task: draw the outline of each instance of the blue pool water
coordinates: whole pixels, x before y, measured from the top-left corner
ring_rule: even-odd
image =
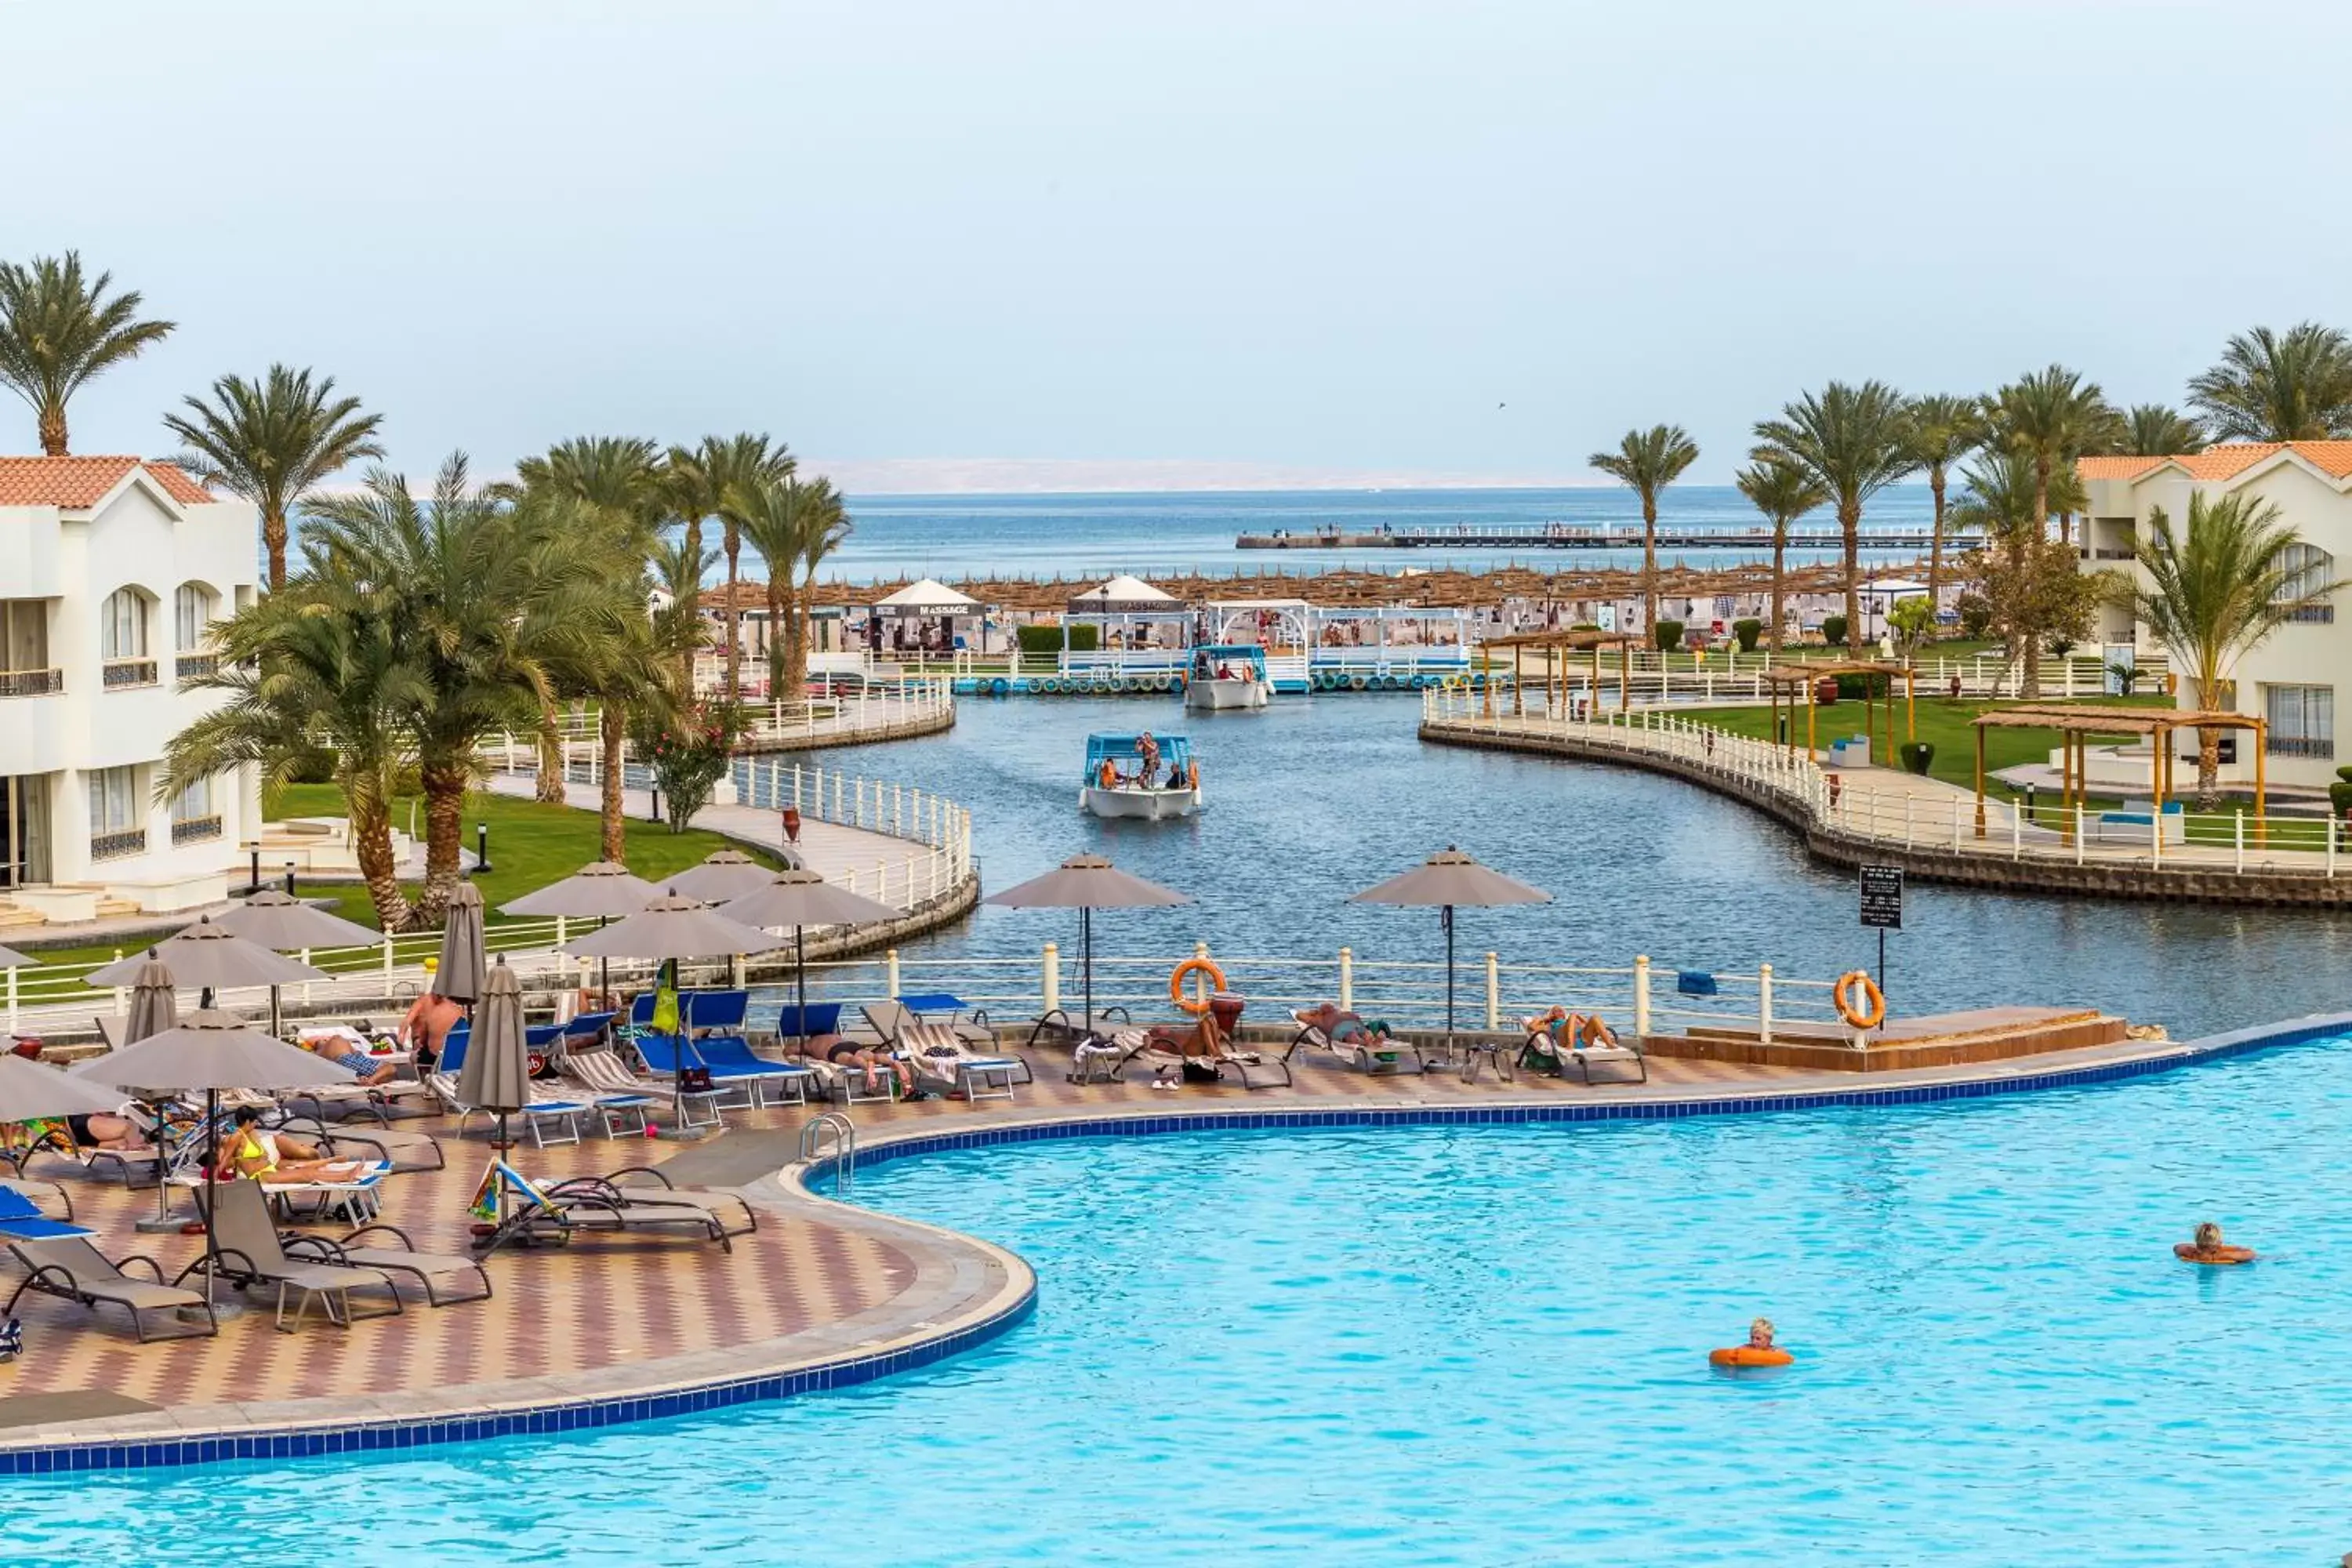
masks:
[[[1898,1563],[2328,1562],[2352,1543],[2352,1242],[2343,1225],[2343,1151],[2352,1144],[2352,1042],[2336,1039],[2105,1088],[1947,1106],[1549,1129],[1425,1130],[1061,1142],[875,1166],[859,1184],[863,1201],[1007,1243],[1035,1263],[1044,1285],[1033,1321],[961,1361],[853,1392],[598,1435],[447,1448],[352,1466],[338,1460],[16,1484],[6,1497],[5,1556],[51,1562],[149,1559],[158,1531],[262,1562],[333,1563],[579,1561],[932,1563],[1204,1562]],[[1719,1374],[1703,1358],[1764,1311],[1799,1358],[1785,1373]],[[2168,1244],[2205,1215],[2266,1254],[2253,1268],[2202,1271],[2173,1261]]]

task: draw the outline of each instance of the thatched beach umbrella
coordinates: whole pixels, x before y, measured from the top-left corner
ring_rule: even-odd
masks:
[[[1420,867],[1353,896],[1349,902],[1440,908],[1446,942],[1446,1028],[1450,1035],[1454,1026],[1454,908],[1459,907],[1495,907],[1550,901],[1551,895],[1489,868],[1451,846],[1431,857]]]
[[[848,925],[894,920],[904,911],[827,882],[821,875],[802,868],[776,873],[759,889],[727,903],[720,912],[744,924],[767,929],[793,928],[794,936],[797,998],[803,1027],[807,1026],[804,928],[811,925]]]
[[[1100,856],[1082,853],[1068,859],[1054,870],[988,898],[984,902],[1000,907],[1075,909],[1080,910],[1085,1030],[1094,1029],[1091,976],[1091,913],[1097,909],[1126,909],[1178,906],[1193,901],[1188,897],[1119,870]]]

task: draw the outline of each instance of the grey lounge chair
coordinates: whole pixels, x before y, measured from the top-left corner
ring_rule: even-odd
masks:
[[[280,1241],[260,1183],[235,1179],[208,1190],[215,1194],[205,1217],[212,1229],[212,1249],[183,1271],[181,1280],[196,1272],[208,1272],[241,1289],[255,1284],[277,1286],[275,1327],[289,1333],[299,1327],[313,1300],[322,1300],[329,1322],[347,1328],[360,1317],[394,1316],[405,1310],[393,1279],[381,1268],[316,1262],[289,1258]],[[353,1310],[352,1291],[366,1289],[382,1289],[390,1303],[384,1310],[362,1314]],[[207,1209],[206,1188],[198,1187],[195,1194],[200,1210]],[[290,1325],[286,1316],[289,1296],[297,1307]]]
[[[352,1127],[341,1124],[331,1127],[313,1117],[290,1117],[268,1131],[286,1132],[320,1144],[324,1158],[344,1157],[346,1148],[360,1152],[359,1157],[386,1163],[394,1173],[436,1171],[446,1168],[446,1156],[436,1139],[424,1132],[384,1127]]]
[[[1034,1083],[1034,1070],[1020,1054],[998,1039],[992,1030],[952,1017],[929,1020],[895,1000],[863,1005],[861,1011],[868,1026],[899,1055],[914,1059],[917,1053],[908,1040],[908,1030],[923,1026],[945,1030],[960,1042],[965,1055],[1010,1063],[1013,1084]],[[945,1076],[950,1088],[957,1087],[957,1079],[951,1068]]]
[[[69,1223],[76,1217],[69,1190],[59,1184],[31,1178],[0,1177],[0,1191],[13,1192],[43,1208],[43,1213],[49,1213],[48,1205],[57,1205],[63,1211],[51,1215]]]
[[[96,1309],[101,1302],[122,1306],[129,1311],[138,1342],[146,1343],[151,1337],[143,1312],[202,1309],[205,1318],[204,1325],[152,1337],[177,1338],[211,1336],[217,1332],[217,1323],[202,1293],[163,1281],[160,1264],[142,1255],[110,1261],[85,1237],[10,1241],[8,1250],[29,1273],[0,1311],[0,1321],[14,1316],[18,1302],[27,1291],[54,1296]],[[144,1265],[154,1278],[143,1280],[123,1272],[131,1265]]]
[[[408,1234],[388,1224],[377,1223],[361,1227],[335,1240],[302,1234],[281,1234],[281,1242],[289,1257],[359,1269],[372,1268],[413,1278],[424,1289],[428,1304],[436,1308],[488,1299],[493,1292],[489,1279],[478,1259],[466,1255],[419,1253]],[[465,1290],[464,1277],[470,1276],[478,1289],[443,1298],[436,1281],[451,1276],[459,1276],[457,1289]],[[374,1235],[392,1237],[398,1245],[355,1245]]]

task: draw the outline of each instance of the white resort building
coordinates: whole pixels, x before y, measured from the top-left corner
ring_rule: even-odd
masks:
[[[222,900],[243,843],[258,836],[259,780],[251,767],[203,783],[159,804],[154,795],[167,741],[221,698],[179,690],[179,680],[211,667],[208,624],[253,600],[257,589],[255,507],[214,497],[179,468],[128,457],[0,458],[0,924],[86,921],[105,913],[175,910]]]
[[[2295,596],[2339,577],[2352,563],[2352,441],[2228,444],[2180,457],[2089,457],[2077,465],[2090,500],[2082,549],[2084,569],[2136,569],[2129,564],[2154,513],[2162,510],[2175,530],[2185,531],[2190,498],[2251,493],[2278,507],[2281,521],[2303,540]],[[2352,628],[2339,629],[2338,592],[2306,608],[2239,662],[2225,707],[2268,721],[2266,768],[2271,784],[2315,790],[2333,781],[2338,762],[2352,762],[2352,737],[2339,738],[2335,700],[2339,687],[2352,688]],[[2152,652],[2146,626],[2133,626],[2126,610],[2102,610],[2101,641]],[[2249,785],[2254,773],[2246,741],[2226,737],[2223,781]],[[2194,735],[2179,739],[2188,765],[2193,767]],[[2194,703],[2194,692],[2182,689],[2181,704]]]

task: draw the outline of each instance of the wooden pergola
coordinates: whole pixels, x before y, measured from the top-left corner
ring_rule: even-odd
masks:
[[[1772,734],[1787,751],[1793,751],[1793,715],[1795,706],[1801,700],[1807,714],[1807,751],[1809,761],[1816,756],[1816,708],[1813,693],[1820,681],[1849,675],[1864,677],[1865,734],[1874,733],[1874,698],[1867,677],[1885,676],[1885,755],[1873,757],[1881,765],[1891,765],[1895,760],[1894,680],[1898,675],[1904,681],[1906,739],[1916,740],[1916,671],[1907,664],[1871,661],[1852,661],[1785,666],[1762,671],[1761,679],[1771,700]],[[1790,704],[1789,723],[1784,732],[1780,722],[1783,700]]]
[[[2087,742],[2095,736],[2147,735],[2151,741],[2151,816],[2160,818],[2168,796],[2173,794],[2174,751],[2170,738],[2181,730],[2227,729],[2252,731],[2254,741],[2256,832],[2263,834],[2266,800],[2265,720],[2231,711],[2203,711],[2067,703],[2029,703],[1981,712],[1976,719],[1976,837],[1985,837],[1985,731],[1990,728],[2042,729],[2059,731],[2062,743],[2062,807],[2065,813],[2063,832],[2071,838],[2074,806],[2086,798]]]
[[[1570,681],[1566,665],[1550,656],[1591,651],[1593,658],[1590,682],[1593,703],[1597,709],[1603,649],[1614,648],[1620,652],[1620,711],[1630,710],[1631,651],[1646,640],[1640,635],[1580,629],[1517,634],[1489,639],[1482,645],[1482,655],[1490,658],[1494,649],[1509,648],[1513,659],[1515,716],[1524,716],[1523,656],[1529,649],[1539,649],[1546,654],[1545,686],[1548,696],[1557,683],[1559,698],[1559,709],[1563,710]],[[1493,682],[1486,683],[1486,715],[1493,717]]]

